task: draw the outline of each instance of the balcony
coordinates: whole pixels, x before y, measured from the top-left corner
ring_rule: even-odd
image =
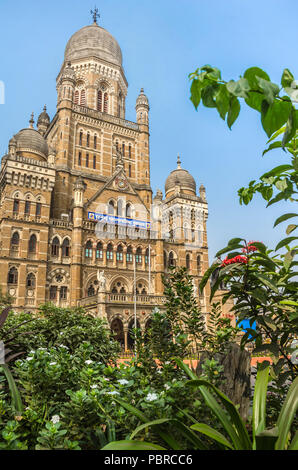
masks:
[[[74,111],[94,118],[97,119],[103,120],[132,130],[136,131],[140,130],[138,124],[118,117],[113,116],[109,114],[94,110],[85,106],[76,105],[76,104],[72,106]]]
[[[134,295],[127,293],[119,294],[108,292],[110,293],[106,293],[106,304],[134,305]],[[136,296],[136,301],[137,305],[148,306],[154,306],[163,305],[165,301],[165,297],[163,296],[145,294],[141,294]],[[98,295],[82,298],[78,303],[79,306],[84,307],[88,307],[96,305],[98,302]]]

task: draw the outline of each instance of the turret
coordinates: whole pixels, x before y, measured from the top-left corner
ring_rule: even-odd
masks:
[[[47,115],[47,111],[46,104],[43,109],[43,112],[39,115],[37,123],[37,128],[39,133],[44,136],[50,124],[50,118],[48,114]]]
[[[137,123],[141,125],[149,125],[149,102],[147,97],[144,93],[144,89],[142,88],[138,97],[136,101],[136,108],[135,106],[136,111],[136,115]]]

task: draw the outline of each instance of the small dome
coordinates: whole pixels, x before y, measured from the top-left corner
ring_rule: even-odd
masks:
[[[75,33],[68,42],[65,51],[65,62],[95,57],[104,60],[118,66],[122,66],[122,53],[119,45],[115,38],[107,31],[95,23],[84,27]]]
[[[144,92],[144,91],[143,87],[140,91],[140,93],[136,101],[136,107],[140,106],[144,106],[149,107],[149,102],[147,97]]]
[[[41,124],[45,124],[47,127],[50,123],[50,118],[46,111],[47,111],[46,105],[45,107],[44,105],[43,111],[39,116],[38,118],[37,125]]]
[[[196,196],[196,183],[192,175],[186,170],[181,168],[181,163],[178,155],[177,169],[173,170],[168,177],[165,184],[165,190],[166,194],[173,190],[175,190],[175,186],[180,186],[182,193],[184,189],[185,190],[193,192]]]
[[[40,154],[46,158],[48,155],[48,146],[46,141],[42,135],[36,130],[32,128],[27,128],[19,131],[14,137],[16,140],[17,144],[16,148],[17,152],[20,151],[26,151]]]

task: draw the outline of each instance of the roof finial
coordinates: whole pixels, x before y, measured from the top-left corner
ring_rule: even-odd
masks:
[[[97,18],[100,18],[100,16],[98,8],[95,5],[94,10],[90,10],[91,15],[93,16],[94,24],[97,24]]]
[[[181,163],[180,156],[178,153],[177,162],[177,169],[181,169]]]
[[[34,112],[32,112],[30,120],[29,119],[30,128],[33,128],[34,126],[34,121],[35,123],[34,118]]]

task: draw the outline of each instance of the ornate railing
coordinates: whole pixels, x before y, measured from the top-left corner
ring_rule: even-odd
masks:
[[[112,293],[108,292],[110,293],[106,293],[106,303],[134,304],[134,295],[127,293]],[[141,294],[136,296],[136,303],[140,305],[162,305],[165,301],[165,297],[163,296],[145,294]],[[98,295],[82,298],[78,303],[81,307],[95,305],[98,303]]]
[[[113,116],[109,114],[94,110],[90,108],[78,105],[73,105],[73,110],[78,113],[87,114],[87,115],[96,119],[100,119],[132,130],[138,131],[140,129],[139,128],[138,124],[118,117]]]

